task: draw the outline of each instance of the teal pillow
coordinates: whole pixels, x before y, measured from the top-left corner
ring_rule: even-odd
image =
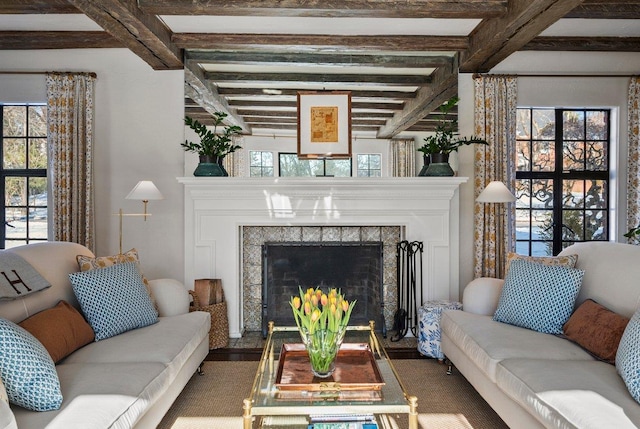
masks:
[[[584,274],[583,270],[561,266],[550,266],[524,260],[513,260],[504,282],[497,309],[494,315],[494,320],[549,334],[562,334],[564,325],[571,316]]]
[[[45,348],[36,338],[24,329],[10,321],[0,318],[0,378],[3,380],[9,401],[14,404],[33,411],[49,411],[59,409],[63,399],[59,381],[54,362]]]
[[[624,381],[631,396],[638,402],[640,402],[640,310],[637,310],[627,325],[624,332],[618,347],[615,362],[616,369]]]
[[[79,302],[81,309],[95,333],[95,341],[103,340],[130,330],[139,328],[153,324],[158,321],[158,315],[148,294],[137,266],[136,262],[129,262],[83,272],[69,274],[73,290]]]

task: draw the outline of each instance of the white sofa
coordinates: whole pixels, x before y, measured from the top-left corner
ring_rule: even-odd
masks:
[[[443,351],[446,356],[511,428],[640,428],[640,404],[633,399],[614,365],[597,360],[579,346],[563,338],[493,321],[492,316],[496,309],[503,281],[495,279],[476,279],[468,285],[463,297],[463,311],[444,311],[441,322]],[[576,268],[586,270],[575,308],[589,298],[619,314],[630,318],[638,307],[640,295],[640,246],[602,242],[572,244],[561,255],[578,254]]]
[[[189,299],[187,289],[179,282],[169,279],[149,281],[156,301],[160,320],[152,325],[126,332],[111,338],[91,343],[74,352],[56,365],[63,396],[62,406],[56,411],[36,412],[12,405],[11,408],[19,429],[119,428],[155,428],[208,353],[208,335],[210,327],[210,314],[203,312],[188,312]],[[65,300],[79,309],[68,275],[78,271],[77,255],[94,256],[87,248],[74,243],[46,242],[6,250],[20,255],[51,283],[51,287],[16,300],[0,302],[0,317],[18,322],[40,311],[53,307],[60,300]],[[4,402],[0,400],[0,427],[11,427],[12,416]]]

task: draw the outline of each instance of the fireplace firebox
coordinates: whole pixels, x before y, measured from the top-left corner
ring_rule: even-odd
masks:
[[[320,287],[324,290],[331,288],[340,289],[348,301],[357,300],[349,324],[368,324],[369,320],[374,320],[377,328],[386,336],[386,330],[383,313],[384,309],[383,292],[383,242],[267,242],[262,245],[262,333],[266,338],[269,321],[274,321],[277,325],[290,326],[295,324],[289,301],[292,296],[298,295],[299,288]]]

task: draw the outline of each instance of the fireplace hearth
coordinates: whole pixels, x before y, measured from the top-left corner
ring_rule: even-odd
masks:
[[[299,295],[299,288],[306,289],[319,287],[324,291],[334,288],[340,290],[349,301],[358,300],[351,316],[350,323],[357,325],[366,325],[371,320],[375,321],[377,328],[385,335],[383,288],[383,242],[267,242],[262,247],[262,333],[266,338],[269,320],[280,326],[291,326],[295,323],[289,303],[290,297]]]

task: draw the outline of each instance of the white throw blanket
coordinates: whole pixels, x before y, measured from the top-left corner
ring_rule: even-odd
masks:
[[[48,288],[52,285],[38,273],[30,264],[17,254],[5,251],[0,251],[0,300],[10,300],[25,296],[25,295]]]

